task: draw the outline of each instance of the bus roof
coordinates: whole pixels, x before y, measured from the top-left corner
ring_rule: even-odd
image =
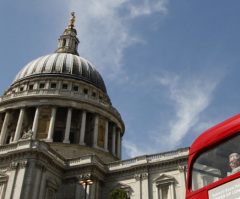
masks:
[[[229,119],[224,121],[217,125],[209,129],[203,133],[195,140],[190,148],[189,155],[190,155],[197,152],[198,151],[208,147],[221,140],[235,133],[235,132],[240,130],[240,114],[237,115]]]

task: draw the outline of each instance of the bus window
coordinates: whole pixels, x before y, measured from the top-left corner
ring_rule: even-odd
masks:
[[[192,168],[192,192],[199,189],[210,184],[228,176],[240,171],[240,161],[239,157],[240,151],[240,135],[238,135],[210,149],[199,155],[197,159],[194,162]]]

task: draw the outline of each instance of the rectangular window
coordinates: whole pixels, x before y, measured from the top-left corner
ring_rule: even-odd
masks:
[[[96,97],[96,93],[94,91],[92,94],[93,97]]]
[[[78,89],[78,86],[73,86],[73,90],[76,91],[78,91],[79,87]]]
[[[88,94],[88,89],[84,88],[84,94]]]
[[[68,84],[62,84],[62,89],[68,89]]]
[[[57,83],[56,85],[56,83],[51,83],[50,89],[51,88],[52,89],[56,88]]]
[[[23,87],[20,87],[20,91],[23,91]]]
[[[40,83],[39,88],[45,88],[45,84],[44,83]]]
[[[29,90],[33,90],[33,84],[32,84],[30,85],[29,86]]]

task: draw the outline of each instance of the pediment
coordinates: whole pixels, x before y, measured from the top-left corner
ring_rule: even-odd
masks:
[[[161,174],[161,175],[153,181],[157,184],[158,184],[173,183],[175,179],[174,178],[174,177],[169,175],[163,174]]]

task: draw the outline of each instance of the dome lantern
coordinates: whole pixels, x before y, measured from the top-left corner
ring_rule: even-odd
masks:
[[[79,55],[77,51],[78,46],[79,42],[79,41],[77,37],[76,38],[77,32],[74,26],[75,18],[74,12],[71,12],[72,18],[70,19],[70,23],[67,28],[66,28],[61,36],[60,36],[59,40],[58,49],[54,52],[61,53],[70,53],[75,55]]]

